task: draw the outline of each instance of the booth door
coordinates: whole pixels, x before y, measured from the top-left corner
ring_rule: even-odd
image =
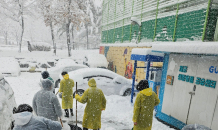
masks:
[[[213,116],[214,116],[215,108],[217,101],[217,92],[218,88],[216,84],[218,84],[217,82],[218,78],[218,74],[215,73],[215,67],[217,67],[217,72],[218,70],[218,57],[210,56],[203,56],[198,58],[198,63],[196,67],[197,68],[197,72],[195,78],[195,82],[196,86],[195,95],[192,96],[192,100],[191,102],[190,109],[188,117],[188,124],[195,124],[195,123],[207,126],[207,127],[211,127]],[[213,69],[210,69],[211,66],[214,66]]]
[[[177,54],[175,58],[176,60],[177,68],[174,72],[175,76],[173,86],[174,88],[172,100],[171,106],[172,104],[171,115],[171,116],[185,123],[186,123],[187,119],[188,112],[191,99],[191,95],[188,93],[193,90],[194,84],[194,80],[193,78],[195,77],[197,70],[197,65],[196,67],[198,60],[198,56],[193,55],[195,56],[181,55]],[[184,78],[180,79],[182,78],[178,75],[186,76],[190,76],[189,79]],[[187,67],[187,70],[180,70],[181,68],[185,69],[182,67]],[[192,79],[190,78],[191,76],[192,78]]]

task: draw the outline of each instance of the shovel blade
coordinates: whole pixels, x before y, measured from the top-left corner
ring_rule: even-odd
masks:
[[[71,127],[71,130],[82,130],[82,128],[81,128],[76,125],[67,124]]]

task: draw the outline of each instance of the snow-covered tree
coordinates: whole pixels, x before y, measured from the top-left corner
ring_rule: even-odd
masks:
[[[102,8],[98,6],[95,4],[95,0],[80,0],[83,4],[85,7],[83,9],[84,13],[88,16],[88,19],[85,21],[84,21],[83,25],[86,30],[87,49],[88,49],[89,39],[88,41],[89,37],[87,36],[90,36],[92,41],[91,43],[96,43],[100,42],[100,30],[101,24],[102,12]],[[79,35],[80,38],[78,39],[84,38],[83,35]],[[83,34],[83,32],[79,33],[82,34]],[[81,31],[83,31],[82,29]]]
[[[7,18],[9,18],[14,21],[19,23],[20,25],[20,31],[19,35],[20,33],[19,44],[19,52],[21,52],[22,41],[23,37],[24,29],[24,7],[26,12],[29,12],[27,11],[30,4],[32,4],[32,1],[26,0],[1,0],[0,3],[1,11],[0,11],[2,16],[3,15]]]
[[[58,6],[55,4],[57,4],[55,0],[39,0],[38,2],[39,8],[40,8],[42,13],[44,17],[44,21],[46,26],[50,26],[51,34],[53,45],[53,47],[55,51],[55,56],[56,54],[56,46],[54,32],[54,23],[56,24],[59,22],[56,19],[56,8],[54,7]]]
[[[85,7],[81,1],[79,0],[57,0],[58,5],[56,8],[56,18],[58,22],[57,24],[59,25],[59,32],[61,36],[64,33],[66,33],[67,40],[68,52],[68,56],[71,56],[71,49],[70,34],[70,30],[73,30],[75,27],[78,31],[80,29],[81,23],[87,20],[88,18],[88,17],[84,12],[82,9],[85,8]],[[72,35],[72,37],[74,36],[73,33],[73,31],[71,31]]]

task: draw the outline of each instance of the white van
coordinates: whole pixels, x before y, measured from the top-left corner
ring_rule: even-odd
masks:
[[[1,72],[0,73],[0,116],[1,114],[0,119],[0,129],[3,130],[7,130],[11,129],[11,125],[13,120],[12,114],[13,116],[13,108],[17,106],[15,101],[14,94],[14,93],[11,87],[8,83],[4,78]]]

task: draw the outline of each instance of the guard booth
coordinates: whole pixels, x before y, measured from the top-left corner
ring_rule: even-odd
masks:
[[[164,54],[152,52],[152,49],[150,48],[134,48],[133,50],[132,48],[131,59],[132,60],[134,60],[134,69],[132,77],[133,82],[132,83],[131,101],[132,104],[133,102],[133,98],[134,92],[137,92],[137,90],[135,90],[135,81],[136,69],[145,69],[146,71],[146,81],[147,79],[149,83],[149,87],[151,87],[153,91],[158,92],[157,86],[160,85],[161,76],[162,72],[162,69],[159,65],[159,67],[151,67],[151,64],[154,62],[163,62],[163,58]],[[141,61],[146,62],[146,66],[137,66],[137,61]]]
[[[213,130],[218,130],[218,88],[217,84],[218,80],[218,43],[207,43],[209,42],[199,43],[193,42],[187,43],[173,43],[155,44],[152,45],[153,52],[158,52],[164,54],[164,58],[159,96],[160,102],[157,109],[156,117],[161,120],[171,125],[180,129],[189,124],[198,124],[203,125]]]

